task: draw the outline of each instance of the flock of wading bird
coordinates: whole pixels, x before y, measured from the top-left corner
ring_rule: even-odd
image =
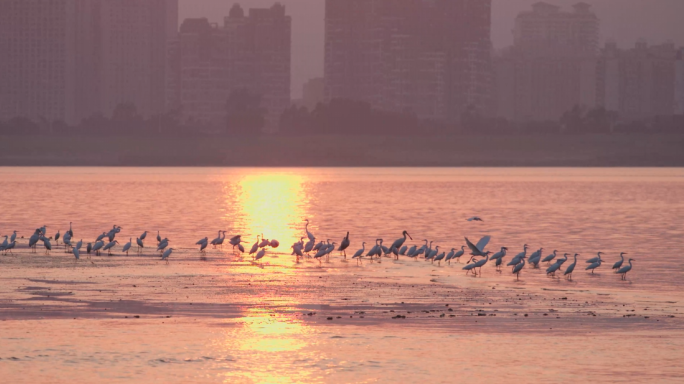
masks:
[[[384,245],[384,239],[376,239],[375,244],[367,250],[365,241],[352,257],[359,262],[364,258],[380,261],[382,257],[393,257],[397,259],[401,256],[417,259],[422,256],[426,261],[451,264],[452,260],[460,262],[460,258],[466,254],[468,247],[470,259],[462,269],[474,276],[482,275],[482,266],[494,261],[497,272],[501,272],[509,249],[505,246],[492,255],[492,251],[484,251],[492,237],[484,236],[475,245],[466,237],[466,245],[440,252],[440,246],[432,247],[433,241],[425,240],[423,246],[405,244],[408,238],[413,240],[407,231],[403,231],[402,236],[396,240],[388,247]],[[576,268],[579,254],[575,253],[573,262],[562,271],[562,266],[569,258],[570,254],[566,253],[560,258],[557,250],[543,258],[543,247],[528,255],[528,245],[524,244],[522,251],[505,264],[518,279],[522,270],[528,265],[538,270],[541,263],[547,263],[546,276],[556,277],[556,273],[561,273],[570,281]],[[316,259],[320,264],[323,258],[327,260],[336,249],[346,258],[346,251],[351,244],[348,232],[339,244],[329,240],[316,242],[316,237],[309,230],[309,220],[305,219],[305,235],[290,247],[297,261],[304,257]],[[52,249],[51,239],[58,245],[61,237],[65,252],[72,252],[76,260],[80,259],[83,240],[73,244],[73,230],[71,222],[68,229],[62,237],[59,230],[54,237],[46,237],[46,227],[37,228],[29,240],[28,245],[34,253],[40,241],[48,254]],[[87,243],[86,252],[88,259],[93,251],[97,256],[106,251],[110,257],[115,246],[119,244],[115,237],[123,229],[115,224],[109,231],[103,231],[93,243]],[[247,254],[255,261],[261,260],[269,249],[279,248],[279,242],[274,239],[267,239],[260,235]],[[209,245],[222,249],[228,231],[218,231],[218,237],[209,242],[208,236],[195,243],[203,254]],[[158,230],[156,250],[167,263],[174,249],[169,247],[169,238],[161,238]],[[628,265],[624,265],[624,251],[611,269],[625,281],[628,272],[632,270],[632,259],[628,259]],[[11,235],[6,235],[0,247],[0,252],[11,254],[17,243],[17,230]],[[596,257],[586,260],[587,265],[585,269],[593,274],[604,262],[602,258],[603,252],[598,252]],[[239,256],[246,253],[241,234],[230,238],[228,242]],[[147,236],[146,230],[136,240],[138,255],[145,247],[144,242]],[[133,245],[132,237],[129,242],[123,245],[122,252],[128,254]],[[467,221],[484,221],[478,217],[470,217]]]

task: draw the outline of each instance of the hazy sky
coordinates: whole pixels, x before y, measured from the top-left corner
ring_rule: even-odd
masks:
[[[637,39],[643,39],[650,43],[658,43],[670,40],[680,46],[684,45],[684,0],[583,0],[593,5],[594,10],[602,21],[602,39],[616,40],[622,46],[631,46]],[[293,17],[293,75],[292,84],[294,97],[300,97],[302,84],[310,78],[323,75],[323,60],[324,0],[278,0],[287,7],[287,13]],[[207,16],[211,21],[220,22],[234,3],[239,3],[246,8],[271,6],[276,0],[180,0],[180,18]],[[530,5],[540,0],[493,0],[493,14],[492,37],[495,48],[503,47],[513,42],[511,33],[514,18],[520,11],[529,9]],[[547,0],[548,3],[560,5],[567,9],[580,0]]]

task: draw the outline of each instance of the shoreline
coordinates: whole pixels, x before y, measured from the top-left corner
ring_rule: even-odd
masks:
[[[469,135],[403,137],[399,136],[344,136],[322,135],[294,137],[267,136],[254,138],[242,137],[136,137],[0,136],[4,148],[0,156],[0,166],[48,166],[189,167],[455,167],[684,167],[684,134],[634,134],[622,133],[611,135]]]
[[[216,253],[208,260],[199,259],[194,251],[184,250],[174,254],[174,260],[168,265],[158,261],[156,256],[93,256],[93,263],[86,259],[76,262],[68,255],[55,254],[50,256],[27,253],[23,248],[16,256],[1,256],[0,321],[108,320],[125,321],[163,319],[202,319],[206,321],[234,321],[249,315],[252,310],[277,314],[314,324],[330,324],[346,326],[390,324],[403,327],[436,328],[451,332],[485,324],[506,329],[515,323],[516,333],[533,332],[542,328],[587,333],[597,332],[676,329],[684,332],[684,324],[678,310],[681,305],[661,300],[643,302],[643,293],[636,293],[640,298],[610,293],[602,289],[546,289],[538,286],[462,276],[460,269],[453,270],[454,277],[444,280],[427,271],[411,276],[387,274],[385,263],[400,265],[389,259],[357,268],[350,262],[335,261],[319,267],[315,261],[307,260],[295,265],[285,253],[272,253],[262,265],[223,253]]]

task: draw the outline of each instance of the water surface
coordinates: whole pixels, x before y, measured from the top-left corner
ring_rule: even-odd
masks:
[[[64,233],[71,221],[76,238],[88,242],[116,224],[124,228],[117,238],[122,244],[148,230],[147,246],[154,247],[157,230],[178,250],[167,267],[148,248],[142,256],[122,256],[118,245],[112,257],[104,256],[75,264],[69,255],[54,249],[50,256],[29,253],[22,239],[15,256],[0,256],[1,318],[0,370],[17,382],[49,381],[55,374],[76,382],[90,382],[78,373],[85,369],[97,378],[112,381],[154,379],[167,382],[455,382],[677,381],[684,373],[678,364],[684,342],[680,321],[684,268],[678,257],[683,249],[684,169],[635,169],[359,168],[253,169],[243,168],[0,168],[0,234],[30,235],[36,227],[46,225],[49,234]],[[542,270],[525,270],[518,282],[507,270],[499,274],[486,265],[481,278],[466,277],[458,264],[436,266],[421,260],[345,262],[337,254],[321,265],[309,259],[297,265],[286,249],[303,235],[305,217],[317,239],[339,242],[348,230],[351,238],[350,253],[380,237],[389,243],[407,229],[417,245],[425,238],[447,250],[464,245],[464,239],[492,235],[489,251],[506,245],[514,256],[526,242],[532,251],[543,247],[545,256],[553,251],[581,255],[573,281],[547,278]],[[282,246],[268,253],[261,266],[233,255],[230,249],[210,250],[203,261],[193,244],[202,237],[214,238],[218,229],[244,236],[248,250],[258,234],[279,240]],[[608,271],[621,251],[637,260],[626,282]],[[607,253],[605,265],[593,276],[584,271],[584,261],[600,251]],[[410,317],[402,323],[389,317],[400,312]],[[483,224],[465,221],[473,214],[484,218]],[[477,318],[478,309],[496,317]]]

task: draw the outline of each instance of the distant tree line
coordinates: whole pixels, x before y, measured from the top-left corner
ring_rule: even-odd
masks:
[[[280,121],[280,133],[284,135],[291,134],[366,134],[389,135],[433,134],[444,129],[440,124],[419,120],[413,113],[407,112],[398,113],[381,111],[374,109],[366,102],[342,99],[335,99],[327,103],[319,103],[310,113],[306,107],[293,106],[283,112]]]
[[[261,106],[261,97],[241,88],[231,93],[226,102],[226,117],[225,124],[221,127],[208,126],[205,122],[189,119],[183,122],[181,109],[170,111],[166,113],[145,118],[140,114],[135,104],[130,102],[121,103],[116,106],[110,118],[99,113],[82,120],[78,125],[72,126],[68,125],[62,121],[46,121],[36,122],[24,117],[18,117],[5,121],[0,121],[0,135],[77,135],[110,136],[149,136],[153,135],[176,136],[219,135],[256,136],[260,135],[264,127],[266,110]]]
[[[684,116],[666,116],[628,123],[621,123],[617,114],[602,107],[587,109],[576,106],[567,111],[559,120],[524,122],[513,122],[503,118],[495,118],[484,116],[473,106],[467,107],[461,115],[461,120],[457,125],[420,119],[410,111],[398,112],[389,112],[373,109],[369,103],[354,100],[334,99],[327,103],[320,103],[311,111],[304,107],[294,105],[282,113],[280,124],[280,133],[284,135],[331,134],[410,135],[488,134],[589,134],[631,132],[652,133],[684,133]]]
[[[665,116],[627,123],[620,122],[618,115],[601,107],[586,109],[576,106],[568,110],[558,121],[539,121],[522,123],[484,116],[470,105],[462,114],[460,124],[448,124],[443,122],[420,119],[411,111],[395,112],[381,111],[362,101],[342,99],[334,99],[325,103],[319,103],[311,112],[305,107],[293,105],[282,113],[279,124],[279,135],[345,134],[358,135],[400,135],[404,136],[466,134],[586,134],[632,132],[637,133],[684,133],[684,116]],[[89,117],[76,126],[70,126],[61,121],[38,123],[24,117],[16,117],[7,121],[0,121],[0,135],[85,135],[108,136],[148,136],[153,135],[178,136],[260,136],[265,126],[266,109],[261,105],[261,96],[244,89],[237,89],[231,93],[226,102],[225,123],[221,127],[210,126],[203,122],[190,119],[183,122],[181,109],[143,119],[134,103],[120,103],[109,118],[100,114]]]

